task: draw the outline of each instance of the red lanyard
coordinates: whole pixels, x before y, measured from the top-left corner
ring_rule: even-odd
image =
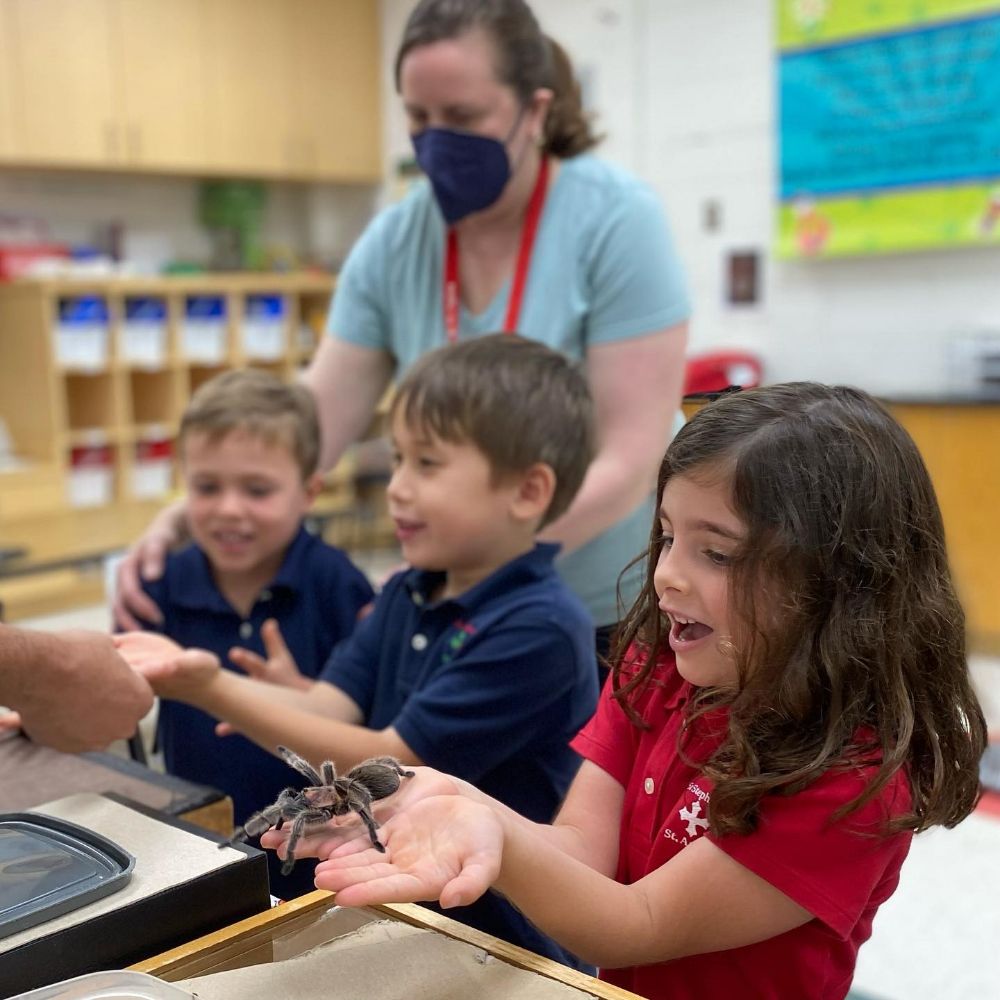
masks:
[[[535,238],[546,195],[549,168],[548,157],[542,157],[536,181],[527,209],[503,330],[508,334],[516,331]],[[453,227],[448,229],[444,272],[443,301],[444,321],[448,339],[451,343],[458,339],[460,308],[458,237]]]

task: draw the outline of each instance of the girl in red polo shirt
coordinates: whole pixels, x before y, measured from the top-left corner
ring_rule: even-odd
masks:
[[[601,977],[649,998],[844,997],[877,907],[894,891],[912,834],[936,824],[955,825],[972,810],[978,795],[978,763],[986,738],[982,713],[970,685],[964,650],[964,620],[948,571],[941,518],[927,471],[911,438],[872,398],[856,390],[798,382],[729,396],[705,407],[676,437],[662,462],[643,593],[622,625],[616,663],[595,716],[574,742],[585,761],[553,826],[532,824],[463,784],[426,768],[382,807],[384,855],[375,854],[366,835],[345,844],[343,830],[326,830],[309,844],[320,857],[316,885],[335,890],[342,905],[439,899],[444,906],[468,903],[492,887],[504,893],[543,931],[602,970]],[[278,847],[284,836],[272,832],[264,842]]]

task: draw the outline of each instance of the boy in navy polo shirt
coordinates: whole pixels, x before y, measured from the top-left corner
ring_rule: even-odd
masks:
[[[317,675],[336,645],[353,631],[359,610],[373,597],[370,584],[344,554],[306,531],[301,522],[321,486],[316,473],[320,435],[312,395],[302,386],[287,385],[263,371],[242,370],[223,373],[198,388],[183,416],[179,436],[180,460],[189,498],[191,545],[169,556],[162,578],[143,585],[162,612],[162,623],[150,626],[183,646],[210,650],[224,664],[232,651],[236,663],[247,650],[231,650],[235,645],[263,653],[277,641],[278,622],[301,674],[298,684],[305,685]],[[157,728],[168,772],[219,788],[232,798],[236,818],[243,819],[297,779],[282,762],[241,736],[219,738],[212,716],[179,700],[162,700]],[[312,889],[310,864],[284,878],[269,857],[272,892],[287,898]]]
[[[332,758],[341,773],[369,756],[392,755],[409,764],[426,763],[470,781],[531,819],[551,820],[580,762],[567,743],[594,712],[597,694],[592,622],[583,606],[560,580],[552,564],[559,546],[536,542],[535,534],[567,508],[582,481],[593,452],[593,407],[584,377],[566,358],[541,344],[503,333],[450,345],[423,357],[399,386],[390,415],[396,460],[387,500],[409,568],[391,578],[352,637],[336,650],[308,692],[219,671],[216,660],[133,632],[121,638],[121,652],[150,679],[155,689],[203,708],[267,748],[286,744],[314,762]],[[500,897],[489,894],[470,906],[447,915],[561,961],[572,960]]]

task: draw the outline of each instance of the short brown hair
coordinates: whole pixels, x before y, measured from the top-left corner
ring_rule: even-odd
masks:
[[[186,436],[195,431],[206,433],[211,440],[218,440],[235,430],[245,430],[271,444],[280,443],[288,446],[300,468],[303,480],[307,479],[316,471],[319,455],[320,436],[316,407],[311,392],[302,384],[287,384],[268,372],[255,369],[238,369],[223,372],[201,385],[194,393],[182,417],[179,434],[179,444],[182,450]]]
[[[394,399],[390,416],[401,415],[408,426],[426,428],[443,440],[455,443],[470,442],[486,456],[495,477],[521,472],[540,462],[554,471],[557,485],[542,524],[550,523],[567,509],[580,486],[595,450],[594,409],[586,379],[577,365],[541,343],[510,334],[493,334],[442,347],[422,357],[403,379]]]

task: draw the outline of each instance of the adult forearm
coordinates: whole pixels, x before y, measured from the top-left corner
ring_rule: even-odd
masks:
[[[349,445],[363,436],[370,424],[377,405],[392,376],[393,361],[385,352],[352,344],[333,335],[323,337],[309,367],[303,375],[303,382],[312,392],[316,402],[321,432],[320,470],[325,471],[333,468]]]
[[[546,527],[540,536],[544,540],[559,541],[565,553],[581,547],[636,509],[654,488],[656,471],[663,452],[640,463],[628,463],[619,456],[603,450],[591,464],[578,494],[566,513]]]
[[[29,632],[7,626],[0,625],[0,703],[10,706],[17,707],[29,690],[47,682],[47,677],[58,664],[58,641],[50,634]]]

